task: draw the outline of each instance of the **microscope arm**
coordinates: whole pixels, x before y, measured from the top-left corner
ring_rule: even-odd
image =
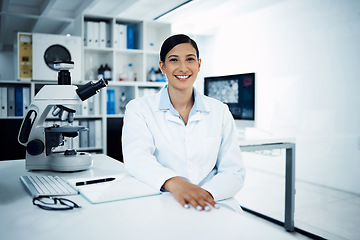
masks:
[[[24,120],[23,121],[19,134],[18,139],[21,144],[24,145],[28,142],[30,134],[32,128],[36,118],[37,118],[37,113],[35,110],[31,109],[32,110],[29,110]]]

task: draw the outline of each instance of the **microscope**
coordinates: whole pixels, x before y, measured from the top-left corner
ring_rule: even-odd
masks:
[[[81,106],[83,101],[91,97],[100,91],[100,89],[107,86],[108,82],[102,78],[95,83],[91,81],[84,85],[78,87],[71,84],[71,78],[69,70],[74,67],[74,63],[71,61],[54,62],[54,68],[58,70],[58,85],[44,85],[35,96],[23,121],[19,131],[18,140],[20,144],[26,146],[26,170],[47,170],[63,172],[68,172],[86,170],[92,166],[92,159],[91,154],[84,152],[78,152],[74,149],[68,149],[62,152],[54,152],[55,148],[64,144],[64,139],[77,137],[79,131],[87,131],[87,128],[80,126],[72,126],[76,107]],[[45,120],[52,109],[52,116],[59,116],[62,127],[58,124],[48,127],[44,126]]]

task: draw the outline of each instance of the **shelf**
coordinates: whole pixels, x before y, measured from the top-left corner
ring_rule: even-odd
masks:
[[[106,48],[94,47],[84,46],[84,50],[86,51],[93,52],[111,52],[115,50],[112,48]]]
[[[116,53],[129,54],[143,54],[144,52],[143,50],[139,49],[116,49],[114,50]]]
[[[1,116],[0,119],[22,119],[25,117],[21,116],[11,116],[5,117]]]
[[[124,114],[107,114],[107,118],[123,118],[124,116]]]
[[[0,84],[29,84],[32,82],[29,80],[0,80]]]

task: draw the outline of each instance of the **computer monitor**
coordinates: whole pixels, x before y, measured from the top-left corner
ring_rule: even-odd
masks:
[[[247,73],[243,74],[229,75],[224,76],[220,76],[204,77],[204,94],[208,96],[219,100],[228,105],[230,111],[235,120],[237,126],[239,130],[244,129],[247,127],[255,127],[255,73]]]

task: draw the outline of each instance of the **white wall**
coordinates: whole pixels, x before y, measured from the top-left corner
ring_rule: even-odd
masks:
[[[15,78],[14,56],[14,53],[11,51],[3,51],[1,52],[0,53],[0,81],[3,80],[14,80]]]
[[[296,178],[355,193],[360,194],[360,48],[360,0],[285,0],[244,15],[229,18],[217,28],[212,37],[199,39],[200,51],[205,52],[202,56],[203,64],[202,75],[220,75],[251,72],[255,72],[257,79],[257,105],[258,127],[271,133],[296,137],[297,146],[296,153]]]

